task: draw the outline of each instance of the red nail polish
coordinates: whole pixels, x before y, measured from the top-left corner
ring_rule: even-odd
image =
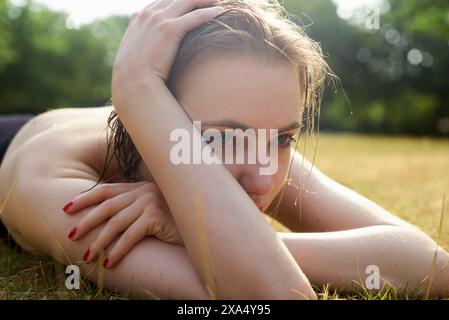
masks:
[[[90,249],[89,249],[84,253],[83,257],[83,261],[87,262],[89,257],[90,251]]]
[[[63,209],[63,212],[64,210],[67,214],[68,212],[73,206],[74,202],[72,201],[71,201],[65,205]]]
[[[103,267],[106,268],[107,268],[109,264],[109,260],[110,259],[106,258],[103,263]]]
[[[74,236],[76,232],[76,227],[73,227],[70,231],[68,235],[68,238],[72,239],[73,235]]]

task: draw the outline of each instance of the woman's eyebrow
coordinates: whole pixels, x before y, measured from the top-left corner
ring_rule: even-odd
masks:
[[[250,129],[250,127],[232,120],[226,120],[222,121],[206,121],[202,122],[202,125],[209,126],[214,126],[225,127],[235,129],[242,129],[243,131],[247,129]],[[296,121],[279,129],[278,128],[278,132],[285,132],[290,131],[296,129],[300,129],[301,125],[298,121]]]

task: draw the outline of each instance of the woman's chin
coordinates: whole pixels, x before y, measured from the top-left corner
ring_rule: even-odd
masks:
[[[261,213],[264,213],[265,209],[266,211],[267,205],[265,204],[257,204],[256,202],[256,205],[260,212],[261,210]]]

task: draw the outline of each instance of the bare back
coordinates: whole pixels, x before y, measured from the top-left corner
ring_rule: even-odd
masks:
[[[66,161],[64,168],[76,161],[77,169],[80,169],[79,165],[84,166],[87,172],[92,173],[99,170],[103,164],[104,158],[106,154],[106,135],[107,119],[113,107],[103,107],[99,108],[77,108],[57,109],[45,112],[35,117],[22,127],[13,139],[3,160],[0,169],[1,182],[9,174],[3,169],[20,149],[21,157],[28,157],[36,159],[42,156],[48,161],[49,165],[54,166],[56,161]],[[36,148],[42,151],[36,153]]]

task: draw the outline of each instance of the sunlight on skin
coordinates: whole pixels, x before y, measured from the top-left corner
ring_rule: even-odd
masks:
[[[9,191],[5,200],[3,201],[5,202],[0,202],[0,217],[3,213],[3,211],[10,196],[12,191],[13,190],[15,185],[16,179],[14,179],[13,183]]]
[[[441,211],[442,192],[449,190],[449,178],[445,165],[449,160],[449,142],[439,140],[363,136],[361,135],[331,135],[320,132],[317,153],[316,165],[332,177],[376,200],[387,208],[399,208],[397,214],[414,222],[425,230],[429,230],[429,234],[436,239]],[[0,281],[0,286],[10,288],[10,292],[1,293],[0,298],[74,298],[89,298],[96,294],[98,298],[109,299],[110,293],[92,289],[88,283],[84,283],[81,289],[75,296],[65,290],[63,286],[47,283],[56,276],[53,264],[19,252],[14,252],[8,249],[6,243],[0,243],[0,252],[4,253],[0,260],[0,273],[5,275]],[[343,298],[356,299],[396,299],[401,298],[392,290],[376,294],[362,293],[347,296],[324,287],[322,292],[318,293],[319,299],[339,299]],[[447,233],[448,223],[447,207],[448,196],[446,196],[446,213],[442,228],[441,244],[449,245]],[[306,157],[311,158],[314,151],[314,144],[309,140]],[[19,287],[24,283],[34,283],[32,292],[25,292],[27,288]],[[391,151],[394,151],[394,157],[398,161],[389,161]],[[354,170],[362,166],[365,170]],[[394,182],[396,187],[392,188]]]

